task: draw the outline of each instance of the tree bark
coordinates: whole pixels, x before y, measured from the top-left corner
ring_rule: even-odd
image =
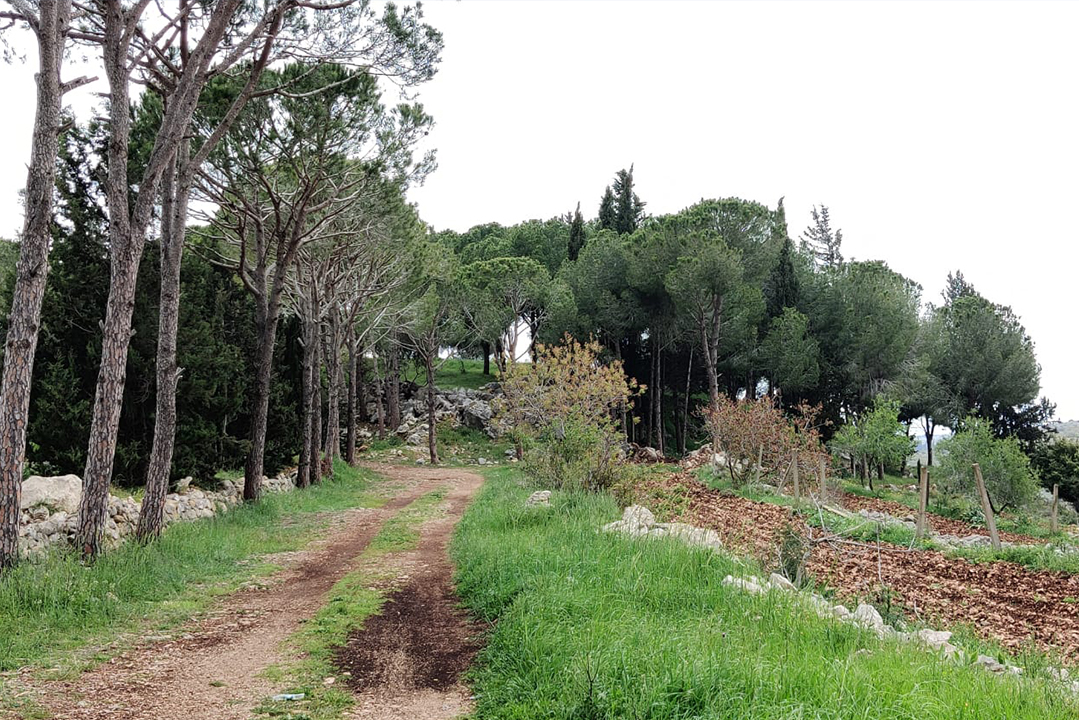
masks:
[[[299,468],[298,469],[298,483],[300,487],[307,487],[314,482],[317,464],[313,459],[312,450],[314,443],[313,439],[315,426],[314,418],[317,411],[315,404],[315,384],[316,380],[315,359],[315,345],[318,339],[313,339],[315,333],[312,328],[314,322],[310,319],[311,309],[308,307],[303,314],[302,323],[303,350],[302,357],[302,437]]]
[[[390,340],[388,359],[388,380],[387,399],[388,423],[391,431],[395,431],[401,424],[401,417],[400,402],[401,398],[400,387],[400,366],[399,349],[397,345],[396,333]]]
[[[109,86],[109,138],[107,154],[109,172],[106,182],[106,199],[109,211],[109,238],[111,257],[111,277],[103,333],[101,362],[97,382],[75,544],[86,559],[98,555],[107,515],[108,488],[111,480],[124,388],[136,283],[147,231],[160,181],[188,127],[206,78],[204,74],[241,1],[226,0],[215,5],[200,40],[165,103],[165,111],[142,176],[137,180],[138,194],[130,208],[128,166],[131,120],[129,87],[133,68],[129,51],[133,33],[130,26],[138,24],[138,5],[128,12],[118,0],[104,0],[103,62]]]
[[[84,558],[92,558],[99,554],[107,516],[108,489],[110,484],[126,375],[126,366],[138,269],[143,249],[142,240],[149,214],[132,219],[128,205],[129,195],[127,168],[130,137],[129,77],[123,11],[118,2],[108,2],[104,49],[104,64],[110,87],[109,120],[110,129],[107,156],[110,170],[106,183],[106,199],[109,210],[109,237],[111,253],[110,287],[103,330],[101,358],[94,402],[75,545]],[[153,194],[155,182],[143,191]]]
[[[21,487],[32,376],[47,276],[54,186],[59,141],[61,104],[63,93],[60,73],[71,6],[70,0],[40,0],[36,31],[39,56],[36,110],[25,198],[25,210],[11,311],[9,315],[0,388],[0,570],[18,563],[18,532],[20,520]]]
[[[680,453],[684,455],[686,451],[687,444],[688,422],[688,414],[690,399],[691,386],[693,362],[693,349],[691,345],[687,364],[687,368],[685,392],[683,400],[682,425]]]
[[[482,341],[481,346],[483,354],[483,373],[486,377],[490,375],[490,365],[491,345],[486,341]]]
[[[923,423],[923,429],[925,434],[927,449],[927,465],[932,467],[933,461],[933,438],[936,425],[930,418],[926,417]]]
[[[428,442],[431,465],[438,464],[437,442],[435,420],[435,395],[434,372],[434,357],[437,353],[437,346],[434,352],[426,352],[425,361],[427,388]]]
[[[269,399],[272,370],[273,353],[279,314],[278,305],[275,298],[256,298],[256,329],[257,337],[254,393],[253,397],[251,430],[249,436],[250,445],[245,464],[244,500],[249,501],[257,501],[261,494],[261,482],[263,475]]]
[[[338,308],[331,308],[329,322],[324,336],[323,351],[326,363],[328,384],[327,391],[327,419],[324,452],[328,466],[328,474],[332,475],[332,462],[341,457],[340,429],[341,425],[340,418],[341,390],[343,383],[341,356],[341,331]]]
[[[359,365],[354,331],[350,325],[347,342],[349,355],[348,366],[348,375],[346,419],[346,438],[345,461],[350,465],[354,465],[356,458],[357,412],[358,369]]]
[[[311,458],[313,470],[312,483],[318,483],[326,474],[324,456],[322,452],[324,441],[323,435],[324,431],[322,407],[323,403],[322,384],[322,369],[323,361],[319,339],[319,330],[316,325],[314,339],[314,349],[315,359],[313,369],[312,383],[314,395],[313,431],[312,435]]]
[[[164,502],[168,488],[176,431],[176,389],[182,370],[177,363],[177,338],[179,315],[181,265],[189,194],[188,149],[186,141],[178,151],[177,158],[168,171],[163,183],[163,215],[160,255],[159,328],[156,363],[156,409],[153,442],[143,501],[141,505],[136,536],[140,541],[149,541],[159,536],[164,525]]]
[[[385,413],[383,401],[384,394],[384,381],[381,373],[379,370],[378,357],[376,353],[373,358],[375,378],[375,397],[378,439],[383,441],[386,435],[385,418]]]

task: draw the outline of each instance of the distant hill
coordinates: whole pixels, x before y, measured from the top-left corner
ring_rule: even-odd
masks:
[[[1057,432],[1060,437],[1071,439],[1079,439],[1079,420],[1070,420],[1068,421],[1058,421],[1051,423],[1052,428]]]

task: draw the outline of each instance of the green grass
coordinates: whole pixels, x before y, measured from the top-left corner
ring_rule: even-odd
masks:
[[[745,561],[667,541],[640,541],[596,532],[600,525],[620,516],[618,506],[610,496],[555,493],[549,510],[523,506],[530,490],[512,468],[490,471],[488,484],[460,524],[452,549],[458,568],[458,590],[467,606],[479,617],[494,623],[471,677],[478,698],[477,719],[557,718],[589,720],[599,718],[701,719],[754,718],[962,719],[1075,717],[1076,703],[1043,679],[998,677],[975,668],[958,666],[912,646],[882,641],[860,630],[810,615],[784,595],[751,596],[722,585],[724,575],[760,571]]]
[[[243,582],[274,569],[260,558],[268,554],[300,548],[326,520],[319,514],[359,506],[375,506],[381,501],[369,491],[375,474],[338,463],[335,478],[303,491],[265,496],[260,503],[242,506],[216,518],[174,524],[167,528],[160,539],[146,547],[129,541],[86,567],[70,554],[54,553],[39,562],[25,562],[0,579],[0,671],[26,666],[46,666],[69,660],[73,650],[112,641],[125,632],[162,633],[207,605],[214,596],[234,589]],[[94,662],[95,656],[83,657],[83,661]]]
[[[483,360],[452,358],[443,363],[435,372],[435,387],[444,389],[459,388],[477,389],[496,380],[494,363],[491,364],[492,374],[488,375],[483,374]],[[403,374],[410,378],[415,376],[415,380],[421,388],[426,386],[426,377],[422,367],[409,366]]]
[[[413,502],[406,508],[385,522],[379,532],[368,545],[364,555],[371,555],[402,551],[415,547],[420,538],[419,527],[421,523],[437,514],[438,505],[446,496],[446,489],[440,489],[424,495]]]

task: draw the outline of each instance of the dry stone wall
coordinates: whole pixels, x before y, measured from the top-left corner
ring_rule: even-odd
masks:
[[[23,481],[19,538],[20,554],[24,557],[40,556],[52,547],[70,544],[77,526],[77,513],[82,490],[82,481],[75,475],[52,477],[32,476]],[[218,490],[211,491],[190,487],[191,478],[186,478],[179,483],[177,492],[167,494],[164,506],[165,523],[196,520],[222,514],[243,501],[243,481],[222,481]],[[109,496],[105,532],[106,547],[115,547],[135,532],[141,504],[130,497]],[[292,490],[295,486],[295,469],[271,478],[263,478],[263,491],[272,493]]]

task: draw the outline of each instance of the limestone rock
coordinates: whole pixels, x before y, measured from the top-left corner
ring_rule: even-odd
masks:
[[[874,631],[879,635],[885,634],[885,623],[877,610],[871,605],[860,602],[852,616],[853,622]]]
[[[550,506],[551,491],[547,490],[533,492],[526,502],[526,506],[531,507],[539,506],[548,507]]]
[[[27,509],[41,505],[48,507],[53,510],[62,510],[68,513],[77,513],[82,492],[82,481],[77,475],[65,475],[52,477],[32,476],[23,481],[20,508]]]
[[[798,588],[787,578],[777,573],[772,573],[769,577],[769,585],[776,589],[793,592]]]

